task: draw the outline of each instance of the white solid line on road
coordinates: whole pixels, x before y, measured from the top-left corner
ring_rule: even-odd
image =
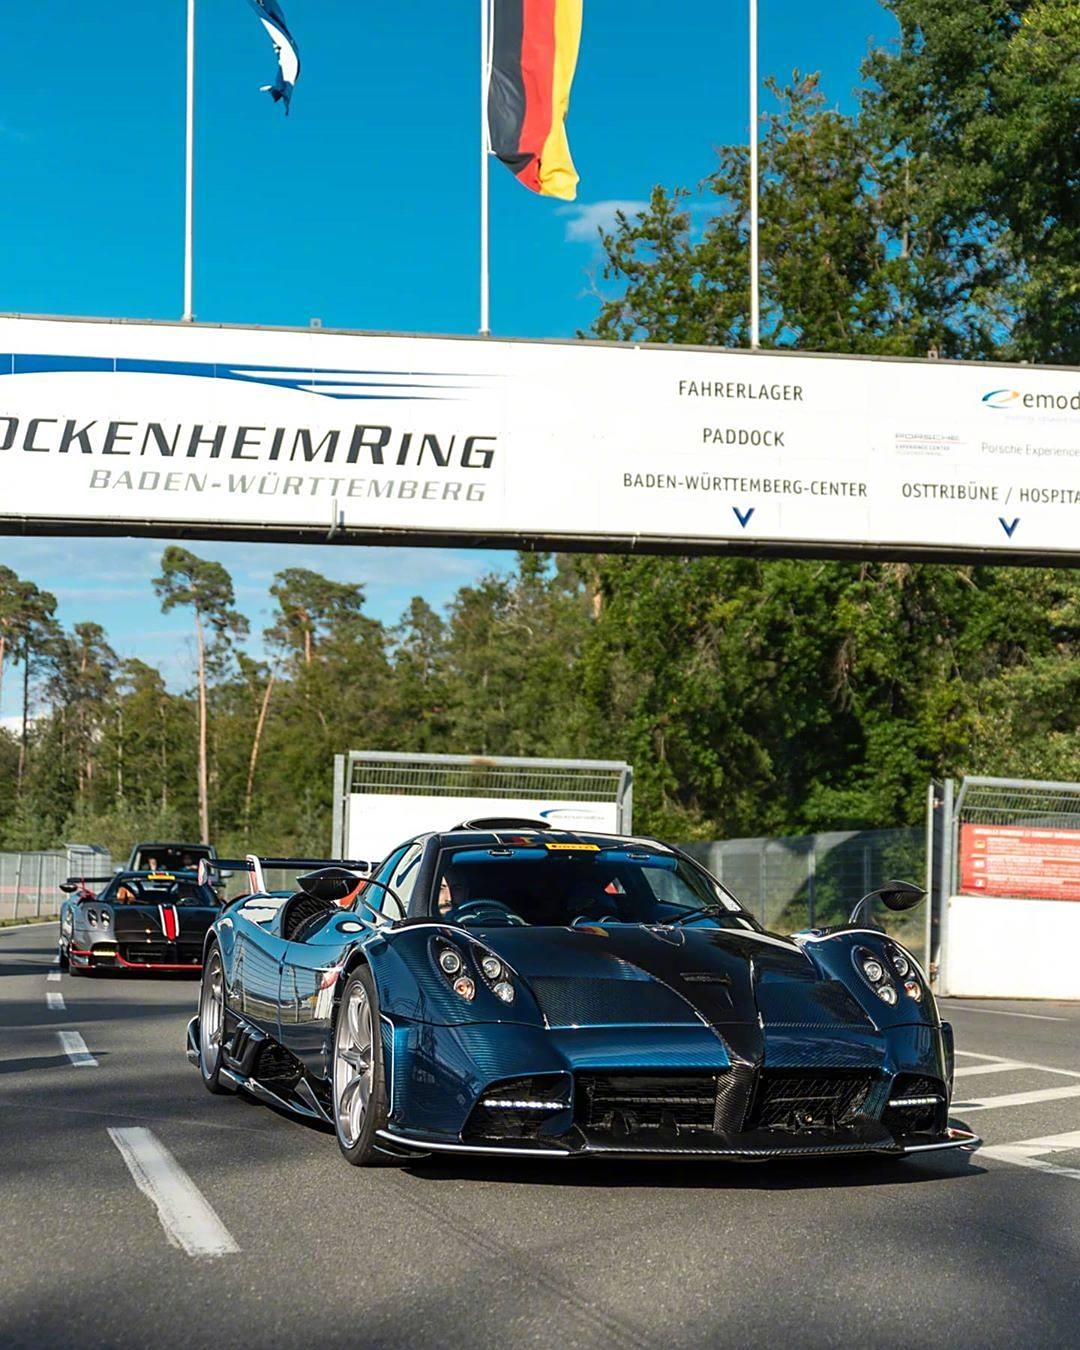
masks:
[[[955,1004],[949,1003],[948,1011],[958,1010],[975,1012],[990,1015],[1007,1016],[1035,1020],[1046,1020],[1058,1022],[1063,1022],[1072,1020],[1064,1017],[1034,1014],[987,1008],[963,1004]]]
[[[963,1112],[1017,1106],[1076,1097],[1080,1097],[1080,1085],[1066,1087],[1050,1088],[1026,1092],[971,1099],[963,1102],[952,1102],[952,1109]]]
[[[45,920],[47,921],[36,923],[28,923],[13,925],[0,926],[0,937],[7,933],[22,932],[32,928],[44,929],[58,924],[59,920]]]
[[[191,1256],[217,1257],[237,1253],[240,1249],[215,1212],[180,1166],[149,1129],[141,1127],[109,1127],[107,1132],[121,1154],[137,1186],[154,1203],[168,1240]]]
[[[1062,1134],[1020,1141],[1012,1144],[984,1147],[980,1152],[980,1158],[987,1157],[1030,1168],[1052,1174],[1080,1180],[1080,1169],[1058,1165],[1045,1161],[1043,1154],[1080,1149],[1080,1130]]]
[[[55,1011],[64,1011],[66,1007],[63,996],[59,991],[50,990],[46,992],[46,1001],[49,1009]]]
[[[1080,1071],[1064,1069],[1042,1064],[1012,1060],[1001,1057],[967,1051],[957,1050],[956,1054],[1013,1069],[1022,1069],[1049,1073],[1061,1076],[1080,1078]],[[974,1067],[966,1067],[954,1070],[956,1076],[978,1072]],[[988,1069],[987,1072],[998,1071]]]
[[[1012,1060],[1003,1060],[999,1062],[964,1066],[954,1069],[954,1077],[977,1075],[984,1075],[1026,1069],[1032,1067],[1024,1063]]]
[[[91,1055],[83,1038],[78,1032],[60,1030],[57,1034],[62,1048],[65,1052],[73,1065],[80,1067],[98,1067],[98,1061]]]
[[[47,981],[60,981],[61,976],[59,971],[54,971],[47,974],[46,977]]]

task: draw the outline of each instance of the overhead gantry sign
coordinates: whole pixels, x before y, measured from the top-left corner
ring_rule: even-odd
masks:
[[[92,533],[695,553],[717,551],[1074,563],[1080,551],[1080,370],[581,342],[519,342],[192,325],[0,317],[0,532]]]

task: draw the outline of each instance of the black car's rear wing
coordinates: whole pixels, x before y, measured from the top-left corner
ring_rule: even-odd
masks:
[[[265,871],[279,869],[293,871],[322,869],[335,867],[347,869],[365,876],[372,870],[370,861],[289,857],[270,857],[251,854],[240,860],[220,859],[200,860],[197,875],[201,884],[212,884],[213,873],[238,872],[248,872],[252,893],[266,891]]]
[[[68,877],[58,888],[67,895],[73,893],[81,888],[110,883],[115,880],[129,878],[140,881],[200,880],[200,874],[194,869],[167,870],[163,869],[118,869],[111,873],[101,876],[77,875]]]

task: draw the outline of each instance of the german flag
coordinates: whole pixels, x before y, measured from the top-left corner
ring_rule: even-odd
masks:
[[[492,65],[488,99],[488,121],[491,150],[523,184],[537,194],[569,200],[575,199],[578,176],[572,162],[565,127],[582,26],[583,0],[493,0]]]

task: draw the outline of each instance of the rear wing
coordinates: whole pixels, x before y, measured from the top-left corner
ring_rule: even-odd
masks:
[[[269,857],[250,854],[241,860],[219,859],[199,860],[197,876],[201,884],[213,884],[212,878],[214,873],[237,872],[248,872],[251,894],[266,891],[265,871],[274,869],[299,870],[312,870],[331,867],[342,867],[366,876],[373,869],[370,861],[289,857]]]
[[[67,894],[96,885],[111,883],[115,880],[128,878],[138,881],[156,881],[197,880],[200,874],[194,869],[166,870],[150,870],[118,869],[111,873],[101,876],[78,875],[69,877],[59,885],[59,889]]]

